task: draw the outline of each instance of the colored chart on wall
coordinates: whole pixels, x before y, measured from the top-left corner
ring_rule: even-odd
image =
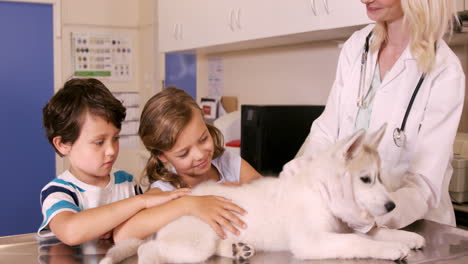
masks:
[[[192,54],[168,53],[165,57],[165,87],[174,86],[178,88],[183,90],[189,94],[196,100],[196,55]]]
[[[105,80],[118,81],[130,81],[132,78],[132,69],[131,64],[133,53],[130,37],[122,34],[102,33],[79,33],[73,32],[71,39],[71,47],[73,74],[76,77],[92,77]]]

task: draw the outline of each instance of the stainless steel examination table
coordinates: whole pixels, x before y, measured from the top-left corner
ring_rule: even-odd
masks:
[[[96,241],[73,247],[66,246],[55,239],[37,241],[35,234],[25,234],[5,237],[0,237],[0,263],[24,264],[29,263],[58,263],[62,264],[81,263],[91,264],[98,263],[103,257],[106,251],[112,246],[110,242],[106,240]],[[414,223],[406,229],[414,231],[422,235],[426,238],[426,247],[422,250],[412,251],[410,256],[402,263],[434,263],[443,264],[447,263],[468,264],[468,231],[443,225],[424,220]],[[318,263],[322,264],[343,263],[394,263],[391,261],[387,261],[371,259],[347,260],[316,260],[302,261],[294,259],[290,253],[286,252],[257,252],[255,256],[248,262],[252,264],[274,264],[293,263],[298,264],[305,263],[309,264]],[[228,264],[237,263],[232,260],[219,257],[214,257],[205,262],[211,264]],[[137,263],[137,258],[134,257],[122,262],[126,264],[133,263]]]

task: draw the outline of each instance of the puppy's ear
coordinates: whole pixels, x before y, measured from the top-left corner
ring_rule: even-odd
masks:
[[[342,155],[345,160],[349,160],[355,157],[358,152],[362,146],[365,136],[365,131],[364,129],[360,129],[351,136],[346,139],[345,139],[343,144],[339,149],[340,154]]]
[[[387,123],[384,123],[378,130],[374,132],[369,134],[370,135],[366,136],[365,143],[366,144],[376,149],[380,143],[385,133],[387,127]]]

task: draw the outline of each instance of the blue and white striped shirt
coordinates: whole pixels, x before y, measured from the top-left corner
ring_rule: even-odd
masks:
[[[48,225],[52,218],[59,213],[66,211],[77,212],[104,205],[134,196],[143,193],[140,187],[135,181],[133,176],[124,171],[113,171],[110,175],[110,180],[108,185],[103,188],[87,184],[78,180],[71,172],[67,170],[50,182],[42,189],[40,197],[43,217],[43,221],[37,233],[39,237],[46,237],[54,234],[48,229]]]

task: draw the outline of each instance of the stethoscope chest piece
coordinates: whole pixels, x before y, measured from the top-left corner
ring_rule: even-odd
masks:
[[[393,132],[393,138],[394,142],[397,147],[401,147],[405,146],[406,142],[405,128],[408,116],[411,110],[413,103],[418,92],[425,78],[425,73],[422,74],[414,90],[405,112],[405,114],[400,127],[395,128]],[[357,99],[357,107],[362,108],[367,108],[367,105],[364,101],[366,96],[364,96],[365,76],[366,71],[367,57],[369,50],[369,40],[372,35],[372,30],[367,36],[365,42],[361,59],[360,79],[359,83],[359,87]]]
[[[404,131],[397,127],[397,128],[394,129],[393,134],[393,138],[394,142],[397,147],[403,147],[405,145],[406,141],[406,137]]]

